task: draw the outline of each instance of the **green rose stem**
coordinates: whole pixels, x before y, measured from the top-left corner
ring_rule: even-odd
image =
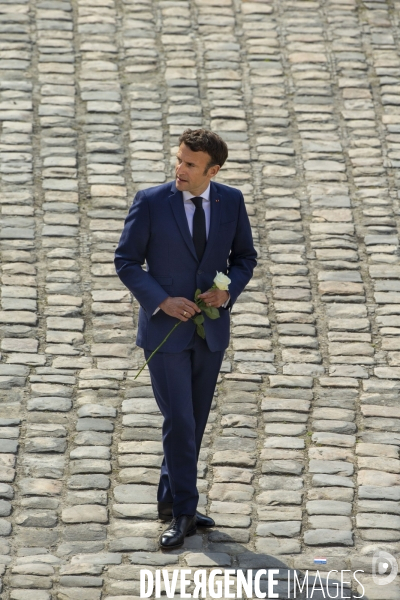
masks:
[[[178,321],[163,340],[159,345],[152,353],[148,359],[144,364],[140,370],[135,377],[134,380],[138,379],[137,378],[149,362],[154,355],[159,349],[166,341],[172,333],[183,321]]]

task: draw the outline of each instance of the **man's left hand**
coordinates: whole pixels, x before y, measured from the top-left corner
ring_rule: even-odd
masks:
[[[203,299],[207,306],[210,306],[218,308],[222,306],[229,298],[229,293],[225,290],[211,289],[206,292],[199,294],[199,298]]]

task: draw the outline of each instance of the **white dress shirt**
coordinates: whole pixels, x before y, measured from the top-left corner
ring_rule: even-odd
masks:
[[[195,196],[189,192],[186,191],[182,192],[183,198],[184,207],[189,229],[191,236],[193,236],[193,219],[196,208],[194,204],[191,199],[195,197],[202,197],[203,199],[202,205],[204,210],[205,215],[206,227],[206,236],[208,240],[209,229],[210,227],[210,183],[206,190],[199,196]],[[221,307],[226,307],[230,299],[230,294],[228,299]],[[157,313],[160,309],[160,306],[154,311],[153,315]]]
[[[186,191],[182,192],[185,211],[191,236],[193,236],[193,219],[196,208],[194,204],[191,199],[196,196]],[[204,210],[205,215],[206,227],[206,236],[208,240],[209,229],[210,227],[210,184],[202,195],[197,197],[202,197],[203,199],[202,205]]]

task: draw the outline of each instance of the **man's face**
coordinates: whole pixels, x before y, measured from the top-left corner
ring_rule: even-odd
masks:
[[[216,175],[220,167],[216,165],[207,169],[207,166],[211,159],[209,154],[202,151],[194,152],[182,142],[179,148],[176,156],[177,158],[175,170],[176,178],[176,186],[179,191],[187,191],[195,195],[199,195],[205,191],[209,185],[210,179]]]

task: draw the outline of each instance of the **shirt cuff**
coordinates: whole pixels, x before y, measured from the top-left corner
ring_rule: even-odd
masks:
[[[152,313],[152,317],[153,316],[160,310],[160,307],[155,308],[157,309]]]
[[[225,303],[221,305],[221,307],[226,308],[230,301],[230,294],[228,294],[228,298],[226,302]]]

